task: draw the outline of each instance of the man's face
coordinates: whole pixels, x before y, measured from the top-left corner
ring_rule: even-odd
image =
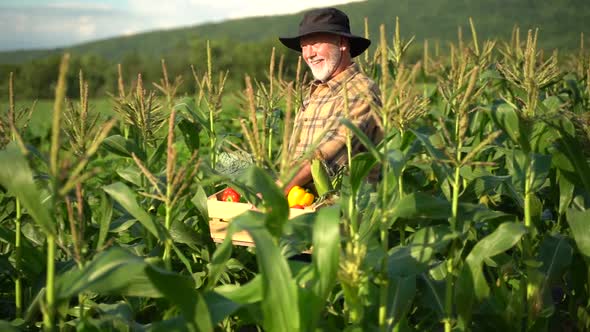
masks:
[[[326,81],[335,75],[341,60],[341,52],[339,47],[340,41],[340,37],[332,34],[322,33],[318,33],[299,38],[303,58],[310,68],[316,80]]]

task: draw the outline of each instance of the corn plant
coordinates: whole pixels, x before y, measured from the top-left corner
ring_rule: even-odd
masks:
[[[216,124],[218,121],[220,112],[222,111],[222,98],[227,77],[229,72],[219,73],[217,84],[213,79],[211,49],[208,41],[207,46],[207,72],[200,79],[192,66],[193,77],[198,87],[198,94],[195,98],[195,108],[199,109],[202,113],[195,113],[196,110],[189,107],[194,123],[199,123],[209,130],[207,132],[209,137],[210,164],[211,168],[215,169],[218,155],[219,135],[216,129]]]
[[[34,107],[28,108],[22,108],[17,111],[15,107],[14,84],[14,76],[11,71],[9,79],[9,106],[7,114],[0,117],[0,146],[4,148],[11,142],[15,142],[23,153],[27,151],[20,133],[26,129],[30,120]],[[14,243],[15,259],[15,268],[18,274],[15,278],[15,314],[17,318],[21,317],[23,308],[22,293],[22,279],[20,275],[22,260],[22,240],[21,225],[22,211],[20,198],[16,197],[15,202],[15,239]]]

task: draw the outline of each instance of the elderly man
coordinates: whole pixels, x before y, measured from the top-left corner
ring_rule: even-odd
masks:
[[[299,34],[294,37],[283,37],[278,39],[289,48],[302,53],[302,57],[309,67],[315,79],[311,84],[308,94],[295,118],[294,134],[288,148],[297,160],[305,155],[320,155],[326,162],[330,171],[335,172],[341,167],[347,165],[348,159],[346,144],[346,129],[339,120],[346,117],[344,94],[345,90],[348,99],[349,119],[377,144],[382,139],[383,133],[377,123],[373,108],[381,104],[379,91],[375,83],[359,70],[358,65],[351,60],[365,51],[370,46],[370,40],[351,34],[349,20],[346,14],[336,8],[323,8],[309,11],[304,16],[299,26]],[[312,181],[310,164],[306,159],[291,181],[284,187],[287,194],[294,185],[304,186]],[[363,150],[363,145],[356,139],[352,140],[352,155]],[[308,151],[315,147],[315,152]],[[370,178],[375,179],[374,173]]]

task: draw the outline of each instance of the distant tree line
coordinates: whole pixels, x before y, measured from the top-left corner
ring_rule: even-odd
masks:
[[[67,79],[68,85],[68,98],[79,98],[79,71],[83,72],[85,81],[89,81],[89,97],[94,98],[105,97],[117,91],[118,73],[118,65],[121,65],[123,78],[127,87],[137,80],[138,73],[142,75],[142,80],[151,88],[151,82],[158,82],[162,76],[162,68],[161,59],[165,60],[169,78],[172,82],[176,76],[182,76],[183,83],[178,90],[178,95],[194,93],[197,85],[193,77],[193,68],[200,79],[207,72],[207,40],[200,38],[189,38],[181,41],[164,53],[163,57],[153,55],[153,41],[138,45],[127,45],[128,53],[115,59],[89,52],[83,53],[72,51]],[[245,74],[259,80],[264,79],[268,73],[272,49],[275,48],[275,62],[278,67],[282,56],[283,73],[286,77],[293,76],[297,66],[298,54],[285,48],[276,37],[259,41],[242,41],[226,38],[209,40],[212,59],[212,71],[216,74],[228,72],[225,90],[235,91],[243,88]],[[15,92],[18,100],[29,99],[53,99],[57,79],[61,54],[56,54],[18,64],[0,64],[0,100],[7,100],[9,75],[12,71],[15,75]],[[413,63],[424,60],[424,44],[414,41],[404,57],[404,62]],[[435,41],[428,45],[430,57],[445,59],[449,52],[448,43]],[[560,59],[565,60],[572,54],[580,51],[570,49],[559,53]],[[370,55],[376,51],[371,45]]]
[[[148,55],[139,48],[129,52],[119,60],[108,59],[94,54],[71,54],[68,76],[68,98],[79,98],[79,72],[83,71],[84,79],[89,82],[89,96],[93,98],[106,96],[117,91],[118,70],[117,65],[121,64],[123,79],[127,84],[136,80],[139,73],[145,83],[158,82],[162,75],[161,59]],[[228,72],[226,87],[231,90],[242,88],[245,74],[262,80],[268,73],[272,47],[276,48],[276,62],[277,66],[282,55],[286,75],[293,74],[297,61],[297,53],[286,50],[275,38],[257,42],[243,42],[227,39],[209,41],[212,59],[212,69],[215,74]],[[0,64],[0,96],[7,96],[9,72],[13,72],[15,76],[15,92],[18,99],[53,99],[61,55],[52,55],[20,64]],[[180,87],[179,94],[187,94],[194,93],[196,86],[191,65],[199,77],[207,71],[207,41],[196,38],[178,45],[163,57],[171,80],[180,75],[184,82]]]

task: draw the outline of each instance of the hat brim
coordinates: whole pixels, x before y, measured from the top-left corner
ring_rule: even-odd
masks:
[[[293,37],[278,37],[282,44],[291,49],[297,51],[301,53],[300,38],[314,33],[328,33],[336,35],[343,36],[348,38],[350,43],[350,53],[352,58],[353,58],[363,53],[370,45],[371,41],[365,38],[358,36],[350,34],[331,31],[314,31],[305,34]]]

